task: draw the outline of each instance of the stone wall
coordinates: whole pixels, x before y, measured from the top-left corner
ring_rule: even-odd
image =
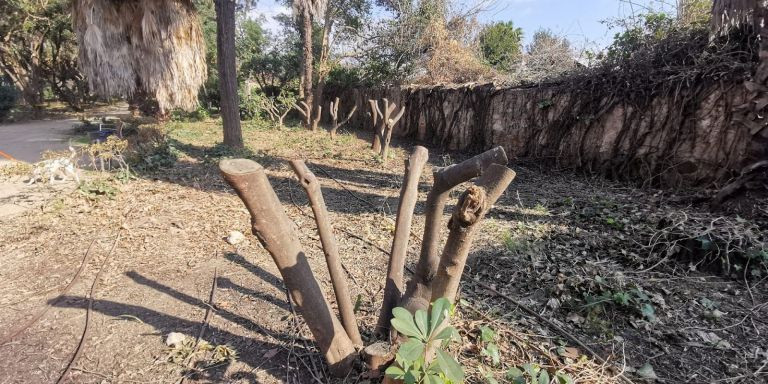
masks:
[[[643,103],[615,98],[600,99],[585,109],[581,99],[590,95],[558,85],[524,88],[506,88],[488,84],[481,85],[329,90],[326,95],[326,102],[337,96],[341,99],[340,116],[356,104],[359,111],[350,123],[352,127],[372,130],[367,100],[385,97],[407,108],[406,113],[395,129],[394,135],[427,143],[449,151],[478,152],[500,144],[512,158],[534,159],[561,167],[577,168],[640,184],[669,187],[698,186],[717,186],[737,175],[742,168],[758,160],[768,158],[768,131],[764,123],[744,120],[762,120],[756,112],[751,118],[745,110],[754,110],[754,103],[760,93],[743,84],[712,84],[703,88],[656,97]]]

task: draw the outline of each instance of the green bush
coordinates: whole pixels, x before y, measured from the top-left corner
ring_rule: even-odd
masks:
[[[362,69],[354,67],[347,67],[339,65],[331,69],[328,75],[327,86],[331,87],[348,88],[364,85]]]
[[[249,92],[248,87],[241,84],[239,91],[238,89],[239,97],[239,111],[241,120],[249,120],[261,117],[261,114],[265,111],[263,110],[265,96],[258,87],[251,87]]]
[[[196,110],[190,112],[184,111],[180,109],[175,109],[171,114],[171,121],[190,122],[194,122],[205,121],[210,117],[210,113],[207,109],[202,106],[198,106]]]
[[[0,79],[0,120],[5,119],[9,114],[12,108],[15,107],[18,99],[18,93],[15,87],[11,84]]]

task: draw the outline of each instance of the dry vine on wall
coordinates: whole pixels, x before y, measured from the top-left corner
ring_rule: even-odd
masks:
[[[701,186],[720,188],[755,163],[768,158],[768,130],[762,116],[768,101],[768,88],[755,76],[759,47],[754,33],[736,29],[726,35],[712,38],[706,29],[694,29],[671,35],[657,44],[643,48],[630,56],[533,86],[501,87],[493,84],[372,89],[329,90],[345,104],[368,108],[367,101],[385,98],[409,106],[393,134],[428,142],[447,150],[477,151],[501,144],[512,157],[527,158],[565,168],[579,169],[646,186],[672,187]],[[367,127],[371,123],[359,116],[351,124]]]

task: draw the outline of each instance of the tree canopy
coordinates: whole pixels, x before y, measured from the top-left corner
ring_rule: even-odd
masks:
[[[510,71],[515,62],[519,61],[522,53],[522,44],[523,32],[521,28],[515,27],[513,21],[507,21],[490,24],[483,29],[480,35],[480,45],[484,59],[493,67],[505,71]]]

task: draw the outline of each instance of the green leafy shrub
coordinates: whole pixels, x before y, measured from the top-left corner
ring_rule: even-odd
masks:
[[[238,91],[239,103],[239,108],[240,118],[243,120],[250,120],[255,118],[259,118],[264,111],[264,99],[265,97],[259,87],[249,87],[242,84]]]
[[[521,367],[514,367],[509,369],[506,374],[506,379],[515,384],[548,384],[552,381],[549,371],[548,371],[537,364],[526,364]],[[574,380],[567,374],[561,371],[558,371],[554,373],[557,384],[573,384]]]
[[[497,336],[494,330],[486,326],[480,327],[480,341],[481,355],[489,359],[492,366],[499,366],[501,362],[500,352],[497,345],[495,341]]]
[[[587,312],[588,317],[594,318],[607,309],[606,307],[612,306],[618,309],[627,310],[642,317],[650,322],[656,322],[656,314],[652,299],[640,286],[632,286],[621,288],[616,288],[612,287],[600,276],[596,276],[594,280],[597,292],[590,293],[584,292],[584,300],[586,304],[583,307]]]
[[[329,87],[347,88],[359,86],[364,83],[362,69],[357,67],[350,67],[339,65],[332,67],[329,72],[326,84]]]
[[[174,110],[171,114],[171,120],[179,122],[195,122],[204,121],[210,118],[210,112],[205,108],[199,106],[196,110],[189,112],[178,109]]]
[[[506,71],[511,71],[516,63],[519,62],[522,56],[522,44],[523,32],[521,28],[515,27],[512,21],[506,22],[497,22],[486,26],[481,32],[479,38],[480,48],[484,58],[489,65],[499,70]]]
[[[133,169],[141,171],[153,171],[162,168],[166,168],[174,165],[178,158],[178,150],[172,146],[172,145],[163,129],[156,126],[140,126],[135,133],[127,138],[129,143],[128,148],[127,160],[131,163]]]
[[[119,192],[119,190],[107,180],[103,179],[98,179],[81,183],[78,189],[80,193],[90,200],[96,200],[102,198],[114,199]]]
[[[453,309],[452,304],[446,298],[441,298],[432,303],[430,314],[423,310],[418,310],[414,315],[404,308],[398,307],[393,310],[394,317],[391,321],[392,326],[399,332],[407,337],[407,341],[400,346],[395,358],[396,364],[386,369],[386,375],[397,380],[402,380],[406,383],[460,383],[464,381],[464,371],[461,365],[447,352],[443,349],[450,341],[458,336],[457,330],[450,326],[443,326],[444,321],[449,320]]]

